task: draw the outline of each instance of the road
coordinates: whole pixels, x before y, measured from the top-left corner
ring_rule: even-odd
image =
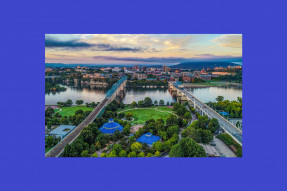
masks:
[[[63,151],[66,145],[72,143],[80,134],[84,127],[88,126],[91,122],[92,123],[97,116],[105,105],[109,99],[108,100],[107,98],[103,100],[82,122],[70,133],[53,148],[46,154],[46,157],[58,157]]]
[[[235,126],[212,109],[208,106],[202,102],[194,96],[189,92],[184,89],[178,89],[181,91],[199,107],[212,118],[214,118],[218,120],[220,126],[229,134],[235,139],[235,141],[242,145],[242,131],[240,130]]]

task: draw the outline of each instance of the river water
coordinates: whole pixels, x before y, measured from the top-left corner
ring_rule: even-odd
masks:
[[[59,102],[64,102],[70,99],[72,100],[75,105],[76,100],[84,100],[84,103],[89,102],[99,102],[103,100],[105,96],[105,94],[108,89],[99,88],[67,86],[63,86],[67,88],[67,90],[63,92],[49,93],[45,93],[45,105],[55,105]],[[156,101],[164,100],[164,102],[175,102],[175,99],[172,97],[167,88],[128,88],[124,98],[123,103],[128,104],[134,101],[142,100],[146,97],[150,97],[153,101],[158,100]],[[197,88],[189,89],[190,92],[199,99],[203,101],[203,102],[214,101],[216,97],[220,95],[224,96],[225,100],[235,100],[239,97],[242,97],[242,89],[233,87],[207,87],[205,88]]]

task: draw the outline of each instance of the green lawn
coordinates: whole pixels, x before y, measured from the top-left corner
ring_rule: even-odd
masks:
[[[81,109],[85,112],[86,111],[91,111],[95,108],[92,108],[84,106],[73,106],[71,107],[63,107],[59,108],[62,110],[59,113],[60,115],[65,116],[69,116],[74,115],[77,110]]]
[[[171,108],[169,108],[165,106],[161,106],[156,108],[161,111],[168,111],[173,112],[173,109]]]
[[[48,147],[46,148],[45,149],[45,153],[47,153],[50,149],[51,151],[52,147]]]
[[[132,109],[128,111],[124,111],[123,113],[125,114],[129,112],[131,112],[133,115],[133,117],[135,120],[129,123],[136,124],[143,124],[148,120],[152,119],[156,120],[161,118],[162,119],[165,121],[171,113],[167,112],[173,110],[169,108],[164,107],[166,106],[161,106],[156,108],[161,111],[159,111],[155,110],[155,107],[143,108],[136,109]],[[124,108],[127,109],[131,109],[129,108]],[[159,112],[162,111],[164,112]]]

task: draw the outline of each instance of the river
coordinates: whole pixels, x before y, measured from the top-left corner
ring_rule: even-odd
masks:
[[[63,86],[67,88],[65,92],[45,93],[45,105],[55,105],[59,102],[64,102],[68,100],[66,99],[71,99],[75,105],[76,100],[84,100],[84,103],[89,102],[89,103],[94,102],[100,102],[104,99],[107,89],[99,88],[83,87],[67,86]],[[134,101],[142,100],[146,97],[150,97],[153,101],[158,100],[156,101],[164,100],[164,102],[175,102],[175,99],[172,97],[167,88],[128,88],[124,98],[123,103],[128,104]],[[235,100],[239,97],[242,97],[242,89],[233,87],[207,87],[205,88],[194,88],[188,90],[198,98],[204,102],[215,101],[215,98],[220,95],[224,96],[225,100]]]

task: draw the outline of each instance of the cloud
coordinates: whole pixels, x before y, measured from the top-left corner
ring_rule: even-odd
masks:
[[[94,59],[99,60],[119,61],[135,62],[154,63],[178,63],[189,62],[208,61],[222,61],[231,62],[236,60],[236,61],[241,59],[241,57],[223,56],[215,56],[211,54],[204,54],[202,55],[198,55],[198,57],[191,58],[177,57],[151,57],[147,58],[129,57],[125,57],[105,56],[97,56],[93,57]]]
[[[117,46],[106,43],[101,43],[95,44],[86,42],[82,42],[77,40],[59,41],[55,39],[51,38],[46,38],[45,41],[45,47],[50,48],[56,48],[73,49],[77,49],[90,48],[90,50],[95,51],[118,51],[137,52],[141,52],[146,50],[142,48],[137,48],[125,47]]]
[[[77,48],[81,47],[79,48],[88,47],[92,47],[92,45],[88,43],[84,42],[79,42],[75,40],[63,41],[58,41],[54,39],[50,38],[46,38],[45,41],[45,47],[58,48]]]
[[[229,34],[227,35],[223,35],[214,39],[213,41],[220,44],[220,45],[224,47],[237,48],[242,48],[242,35],[240,34]]]

